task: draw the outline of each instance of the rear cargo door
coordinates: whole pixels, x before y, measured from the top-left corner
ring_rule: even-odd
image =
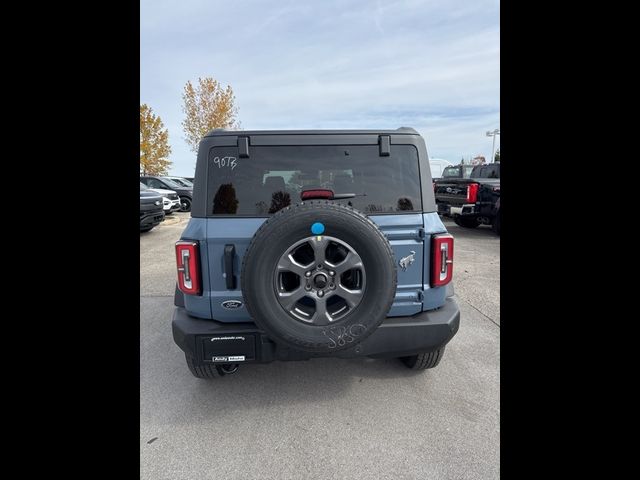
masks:
[[[397,285],[396,296],[388,316],[408,316],[422,311],[423,292],[424,234],[423,216],[420,212],[411,214],[383,215],[369,216],[386,235],[390,243],[394,254],[397,271]]]
[[[301,191],[313,186],[330,189],[337,194],[352,194],[356,196],[333,201],[351,206],[368,215],[384,232],[391,243],[398,272],[397,294],[389,316],[411,315],[421,311],[423,294],[424,234],[418,153],[416,146],[410,143],[395,145],[384,144],[377,135],[333,135],[325,137],[320,135],[252,135],[244,145],[242,138],[232,137],[217,139],[227,144],[212,147],[208,152],[207,178],[206,245],[210,281],[206,294],[210,297],[212,318],[222,321],[251,321],[243,304],[240,286],[240,273],[243,257],[256,231],[269,216],[287,206],[300,201]]]

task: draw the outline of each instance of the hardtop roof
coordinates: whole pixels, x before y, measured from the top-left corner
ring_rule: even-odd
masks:
[[[420,135],[415,129],[410,127],[402,127],[393,130],[387,129],[351,129],[329,130],[318,129],[314,130],[237,130],[215,129],[207,133],[204,137],[223,136],[235,136],[240,135],[244,136],[263,135],[352,135],[356,134],[377,135]]]

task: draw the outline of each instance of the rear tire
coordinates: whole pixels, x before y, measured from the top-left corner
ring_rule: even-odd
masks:
[[[473,217],[467,217],[457,216],[454,218],[454,222],[459,226],[466,228],[477,228],[480,224],[480,223],[477,218]]]
[[[439,363],[445,351],[445,347],[443,347],[438,350],[431,352],[414,355],[400,358],[401,361],[409,368],[413,370],[423,370],[436,367]]]
[[[220,366],[216,365],[195,365],[193,360],[194,359],[185,355],[186,362],[188,367],[190,371],[196,378],[205,379],[211,379],[220,377],[225,375]]]

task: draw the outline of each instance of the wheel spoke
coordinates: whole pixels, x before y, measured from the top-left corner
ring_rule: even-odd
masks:
[[[350,290],[339,284],[334,293],[337,296],[343,299],[351,309],[357,306],[361,299],[363,294],[363,290]]]
[[[356,254],[348,251],[346,258],[340,263],[334,266],[337,276],[349,270],[354,269],[363,269],[362,259]]]
[[[325,263],[326,259],[326,249],[329,243],[329,241],[326,237],[320,236],[318,237],[312,237],[309,243],[310,243],[314,251],[315,261],[316,265]]]
[[[316,310],[314,314],[311,319],[311,322],[316,325],[327,325],[333,320],[327,311],[326,300],[327,296],[323,298],[316,298],[315,300]]]
[[[291,292],[278,292],[278,296],[281,304],[284,308],[290,311],[294,309],[296,303],[303,298],[307,294],[303,287],[299,287]]]
[[[277,265],[279,272],[289,271],[294,273],[300,276],[304,276],[306,270],[304,266],[298,263],[292,258],[291,254],[287,255],[288,256],[283,256],[280,260]]]

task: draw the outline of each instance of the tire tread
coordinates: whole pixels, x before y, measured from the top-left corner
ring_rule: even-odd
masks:
[[[406,357],[401,357],[401,361],[409,368],[413,370],[423,370],[436,367],[439,363],[445,351],[445,346],[432,352],[426,352]]]
[[[189,357],[185,355],[186,362],[188,367],[190,371],[196,378],[205,379],[210,379],[217,378],[222,376],[218,366],[212,365],[195,365],[193,358]]]

